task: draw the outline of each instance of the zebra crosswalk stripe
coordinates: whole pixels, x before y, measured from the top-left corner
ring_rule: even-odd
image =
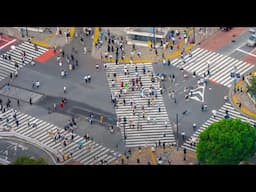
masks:
[[[195,151],[196,149],[196,143],[198,142],[199,134],[212,124],[212,123],[217,122],[224,118],[227,109],[230,117],[231,118],[237,118],[242,120],[242,121],[250,123],[251,125],[255,125],[256,121],[247,117],[246,117],[237,111],[236,110],[230,103],[226,103],[218,110],[215,119],[213,115],[197,130],[195,132],[190,138],[186,140],[182,147],[186,148],[190,150]]]
[[[14,47],[16,48],[8,51],[0,56],[0,81],[9,76],[11,72],[12,73],[14,73],[16,71],[15,62],[17,62],[19,69],[21,68],[32,61],[32,59],[33,59],[45,53],[48,49],[44,48],[40,46],[37,46],[38,50],[38,51],[35,50],[34,45],[34,44],[28,42],[24,42],[20,44]],[[24,63],[22,63],[22,56],[24,50],[26,53],[26,55]],[[3,55],[10,55],[11,57],[11,61],[3,58]]]
[[[203,76],[205,72],[207,75],[208,65],[209,65],[210,76],[209,79],[220,84],[224,86],[231,87],[233,79],[230,75],[234,70],[234,66],[236,66],[236,72],[241,74],[239,75],[241,76],[250,70],[255,66],[253,65],[236,59],[228,56],[222,55],[218,53],[210,51],[200,48],[196,48],[196,49],[192,51],[192,58],[188,55],[184,56],[185,63],[183,63],[181,59],[177,58],[172,61],[172,65],[183,69],[189,72],[196,72],[197,75],[202,76]]]
[[[0,127],[6,127],[7,117],[9,120],[9,126],[14,129],[16,133],[32,140],[38,142],[43,146],[47,146],[50,151],[59,151],[63,155],[72,152],[73,154],[71,158],[64,163],[66,163],[72,160],[79,161],[84,164],[101,164],[101,160],[105,160],[105,164],[109,164],[113,161],[122,156],[121,154],[110,150],[110,149],[103,146],[91,140],[84,140],[84,138],[74,133],[74,138],[72,141],[68,140],[68,143],[65,147],[62,140],[55,141],[54,138],[50,137],[49,132],[51,129],[55,134],[58,129],[62,135],[67,136],[71,133],[69,133],[63,129],[61,129],[56,126],[52,124],[34,117],[27,114],[16,111],[16,117],[19,122],[18,128],[16,125],[16,121],[13,117],[14,111],[13,109],[9,109],[4,113],[2,115],[2,121],[0,121]],[[83,141],[83,145],[82,149],[79,149],[78,144],[79,141]],[[88,151],[89,146],[92,149],[89,153]],[[31,126],[36,123],[35,127]],[[28,122],[30,122],[30,126],[28,126]],[[57,156],[59,154],[54,154]]]
[[[124,137],[124,130],[126,137],[125,143],[126,147],[135,147],[149,145],[154,145],[160,141],[160,142],[168,144],[175,144],[175,140],[172,129],[165,106],[162,95],[158,89],[156,89],[157,97],[155,100],[155,105],[148,106],[147,101],[149,100],[146,98],[141,98],[139,89],[134,91],[128,90],[125,96],[126,103],[127,104],[123,105],[121,96],[121,102],[119,99],[118,105],[115,109],[117,115],[117,119],[125,117],[127,118],[127,123],[124,129],[124,122],[120,123],[121,133],[122,131],[122,137]],[[120,85],[112,86],[112,77],[115,72],[120,79],[120,81],[127,82],[131,79],[136,79],[135,64],[120,65],[116,65],[112,63],[108,63],[106,71],[107,75],[108,83],[112,96],[117,92],[119,93]],[[147,71],[153,72],[153,67],[151,63],[137,64],[138,73],[141,77],[142,84],[145,90],[148,90],[151,85],[157,88],[157,82],[153,83],[147,73],[142,75],[143,67],[144,65]],[[141,114],[133,116],[132,108],[130,105],[130,101],[135,101],[138,111],[143,105],[146,116],[144,120]],[[125,65],[129,71],[129,74],[125,76],[123,70]],[[128,123],[129,121],[134,122],[134,128],[129,126]],[[138,124],[143,126],[142,130],[137,128]],[[160,107],[162,111],[158,112],[158,104]],[[147,120],[147,116],[149,116],[151,120]],[[165,121],[167,121],[167,127],[165,127]]]

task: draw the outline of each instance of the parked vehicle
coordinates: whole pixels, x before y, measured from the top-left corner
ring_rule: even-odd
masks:
[[[249,32],[253,34],[256,34],[256,27],[253,27],[249,29]]]
[[[256,44],[256,34],[251,34],[247,42],[247,46],[252,47],[254,47]]]
[[[219,28],[223,31],[229,31],[233,28],[231,27],[221,27]]]

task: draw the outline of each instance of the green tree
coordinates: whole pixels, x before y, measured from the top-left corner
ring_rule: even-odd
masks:
[[[255,97],[256,95],[256,77],[254,76],[253,76],[250,82],[251,84],[251,86],[248,85],[248,89]]]
[[[15,159],[11,164],[16,165],[46,165],[48,164],[46,160],[45,159],[41,157],[37,159],[32,158],[28,156],[21,156],[17,158],[16,157],[16,161]]]
[[[256,132],[255,128],[248,123],[244,122],[239,119],[233,119],[224,119],[218,122],[211,124],[207,129],[200,133],[199,137],[199,141],[196,147],[197,159],[202,164],[238,164],[242,161],[246,161],[250,159],[255,153],[256,149]]]

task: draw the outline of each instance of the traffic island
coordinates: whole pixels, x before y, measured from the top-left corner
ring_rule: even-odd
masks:
[[[248,91],[248,85],[249,79],[251,75],[249,75],[254,73],[250,73],[236,83],[236,87],[234,90],[234,85],[230,90],[230,94],[231,102],[235,108],[247,117],[256,119],[256,103],[252,97],[252,96]]]

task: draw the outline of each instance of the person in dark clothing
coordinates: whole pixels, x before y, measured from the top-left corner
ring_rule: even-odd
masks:
[[[29,104],[32,105],[32,98],[30,96],[29,100]]]
[[[76,125],[75,118],[76,117],[72,116],[72,122],[75,126]]]
[[[15,122],[16,122],[16,127],[20,126],[19,125],[19,122],[17,118]]]
[[[9,108],[11,103],[10,99],[8,97],[8,100],[6,104],[7,108]]]
[[[202,103],[201,108],[202,113],[204,110],[204,105]]]

